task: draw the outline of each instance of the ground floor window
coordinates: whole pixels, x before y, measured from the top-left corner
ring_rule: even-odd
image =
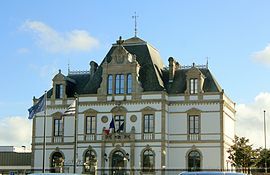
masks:
[[[112,155],[111,164],[112,162],[112,175],[122,175],[126,174],[125,167],[125,159],[126,161],[124,153],[122,151],[118,150],[119,151],[115,151]]]
[[[51,168],[50,172],[53,173],[63,173],[64,159],[63,155],[59,152],[54,152],[51,157],[51,164],[50,168],[51,166],[50,170]]]
[[[142,170],[143,168],[143,172],[150,172],[154,171],[154,154],[152,150],[148,149],[144,151],[143,153],[142,166],[143,164]]]
[[[199,152],[195,150],[190,152],[189,151],[188,158],[188,170],[191,171],[197,171],[201,169],[201,156]]]
[[[85,152],[84,159],[84,172],[88,174],[94,175],[96,171],[97,161],[95,152],[92,150],[88,150]]]

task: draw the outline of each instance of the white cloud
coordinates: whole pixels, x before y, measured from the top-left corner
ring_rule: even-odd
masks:
[[[2,146],[23,146],[23,145],[29,148],[30,148],[32,135],[32,121],[28,119],[26,118],[28,117],[21,117],[17,116],[15,117],[8,117],[0,118],[0,137],[1,135],[0,144]]]
[[[268,126],[267,131],[267,135],[269,139],[270,135],[270,109],[269,112],[270,106],[270,93],[266,92],[258,94],[255,98],[254,102],[250,104],[238,104],[236,107],[237,112],[236,115],[237,119],[236,124],[236,134],[241,137],[245,137],[249,139],[250,139],[250,143],[251,143],[256,147],[264,147],[264,132],[263,128],[264,124],[264,112],[262,111],[266,110],[266,125]],[[269,148],[270,145],[269,140],[267,144]]]
[[[263,50],[256,52],[253,54],[253,58],[257,61],[264,64],[270,65],[270,44],[268,44]]]
[[[78,30],[76,29],[66,33],[62,33],[58,32],[49,26],[42,22],[38,21],[26,21],[23,25],[23,29],[27,30],[33,33],[39,46],[49,51],[50,52],[57,53],[65,53],[77,51],[89,51],[94,48],[98,46],[99,43],[97,39],[91,36],[90,36],[88,32],[83,30]]]

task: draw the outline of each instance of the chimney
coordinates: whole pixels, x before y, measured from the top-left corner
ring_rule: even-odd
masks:
[[[90,63],[90,74],[91,78],[92,78],[97,69],[98,65],[96,62],[92,61]]]
[[[176,63],[173,57],[169,57],[168,62],[169,60],[169,82],[173,82],[174,77],[176,68],[177,67],[179,67],[179,62],[178,64]],[[175,65],[177,64],[177,66]]]

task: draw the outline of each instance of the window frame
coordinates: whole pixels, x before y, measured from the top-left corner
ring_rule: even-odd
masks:
[[[61,119],[57,118],[56,118],[52,121],[54,122],[53,126],[54,130],[53,135],[55,137],[63,137],[64,133],[63,132],[64,126],[62,125],[64,125],[62,117]]]
[[[126,88],[126,92],[127,94],[131,94],[132,92],[132,74],[130,73],[128,74],[127,75]]]
[[[63,99],[64,95],[64,85],[62,84],[56,84],[55,87],[55,99]]]
[[[198,78],[190,78],[189,83],[190,90],[189,88],[190,91],[190,94],[197,94],[198,92]]]
[[[144,114],[143,121],[144,119],[143,126],[143,133],[147,133],[146,134],[150,133],[154,133],[154,115],[152,114]]]
[[[188,133],[191,134],[200,134],[200,116],[198,115],[189,115],[188,118]]]
[[[107,79],[107,94],[109,94],[109,95],[113,94],[113,75],[112,74],[108,74]]]
[[[85,134],[89,135],[90,134],[96,134],[96,116],[92,115],[87,115],[85,118]],[[89,119],[91,120],[88,120]]]
[[[124,74],[116,74],[115,79],[115,94],[124,94],[125,81]]]

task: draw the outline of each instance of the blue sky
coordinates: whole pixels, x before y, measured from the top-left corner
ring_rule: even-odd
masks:
[[[270,114],[270,83],[269,79],[270,69],[270,15],[269,11],[270,1],[228,0],[224,1],[206,0],[202,1],[188,0],[177,0],[163,1],[159,0],[113,1],[98,0],[94,1],[65,1],[61,0],[33,1],[8,0],[0,2],[0,58],[1,62],[0,111],[0,145],[28,144],[31,125],[31,121],[26,120],[28,115],[27,109],[31,106],[33,96],[37,97],[52,86],[52,78],[60,68],[65,75],[69,64],[71,70],[89,70],[89,61],[93,60],[100,63],[113,43],[121,36],[126,39],[134,36],[134,22],[132,16],[136,10],[138,17],[138,36],[158,49],[165,65],[169,65],[167,59],[171,56],[178,60],[181,65],[190,65],[194,62],[198,64],[206,64],[207,56],[209,61],[209,68],[225,92],[237,105],[238,126],[236,130],[238,135],[248,137],[257,146],[262,146],[261,134],[263,111],[269,109]],[[19,126],[13,123],[21,123],[23,136],[16,132],[4,137],[6,130],[16,130]],[[268,122],[270,115],[267,111]]]

